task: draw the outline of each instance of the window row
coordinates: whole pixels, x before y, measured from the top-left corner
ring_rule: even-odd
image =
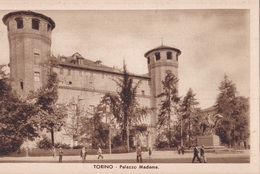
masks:
[[[39,30],[40,26],[40,20],[33,18],[32,21],[31,25],[32,29]],[[24,23],[22,18],[16,18],[15,20],[17,25],[17,29],[21,29],[24,28]],[[51,25],[49,24],[47,24],[47,29],[48,31],[51,30]]]
[[[74,70],[66,68],[59,68],[59,74],[64,75],[72,76],[77,74],[76,73],[81,77],[83,76],[87,76],[94,77],[92,76],[98,77],[96,76],[101,76],[102,79],[108,78],[106,77],[108,76],[114,79],[115,77],[115,75],[113,74],[102,73],[98,73],[86,72],[82,70]]]
[[[168,60],[172,60],[173,58],[172,52],[166,52],[166,59]],[[160,52],[156,52],[155,55],[155,60],[157,61],[161,59],[161,53]],[[150,57],[147,58],[148,64],[150,64],[150,60],[151,62]],[[176,56],[176,61],[178,61],[178,56]]]

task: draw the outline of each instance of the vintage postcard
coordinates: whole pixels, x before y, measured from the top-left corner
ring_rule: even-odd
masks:
[[[189,0],[184,2],[180,0],[150,1],[97,1],[84,0],[77,3],[69,0],[61,1],[49,2],[40,1],[36,4],[32,1],[18,2],[0,1],[0,16],[2,20],[0,26],[1,50],[0,68],[0,169],[6,173],[77,173],[81,174],[88,173],[214,173],[259,173],[259,4],[258,0],[203,1]]]

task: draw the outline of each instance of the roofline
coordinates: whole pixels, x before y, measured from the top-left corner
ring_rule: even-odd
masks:
[[[14,11],[16,12],[11,12],[5,15],[2,19],[3,22],[6,26],[6,20],[10,17],[16,15],[23,15],[21,14],[27,15],[31,15],[36,16],[42,18],[46,20],[51,24],[53,30],[55,27],[55,23],[51,18],[46,16],[42,14],[31,11]]]
[[[180,56],[181,52],[179,49],[177,49],[172,47],[164,46],[162,47],[158,47],[148,51],[144,54],[145,57],[149,54],[154,51],[161,50],[171,50],[176,51]]]
[[[113,74],[119,75],[123,75],[123,73],[119,72],[118,72],[107,70],[96,68],[91,67],[87,66],[79,66],[67,63],[61,62],[60,62],[55,65],[59,66],[63,66],[76,69],[90,70],[91,71],[101,72]],[[151,78],[151,77],[144,75],[128,74],[132,77],[144,79],[146,79],[150,80]]]

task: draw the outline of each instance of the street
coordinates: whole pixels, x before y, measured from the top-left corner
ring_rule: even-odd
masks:
[[[143,152],[142,155],[143,163],[191,163],[193,157],[193,153],[186,153],[183,155],[176,152],[168,151],[153,151],[150,159],[148,153],[149,152]],[[250,157],[249,150],[244,150],[242,151],[229,152],[213,153],[206,153],[207,163],[250,163]],[[104,159],[97,159],[97,155],[87,155],[85,163],[136,163],[136,153],[125,153],[123,154],[103,154]],[[54,157],[49,156],[45,157],[0,157],[0,163],[58,163],[59,158],[58,156]],[[62,161],[64,163],[82,163],[82,160],[80,156],[66,156],[66,153]]]

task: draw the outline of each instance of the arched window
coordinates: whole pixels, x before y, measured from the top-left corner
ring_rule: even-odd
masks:
[[[168,60],[172,60],[172,52],[167,52],[166,55],[167,53],[167,58]]]
[[[155,54],[156,60],[160,60],[160,53],[158,52],[156,53]]]
[[[20,29],[24,27],[23,23],[23,19],[21,18],[17,18],[15,19],[17,24],[17,29]]]
[[[49,23],[47,26],[47,31],[50,31],[51,29],[51,25]]]
[[[39,30],[39,20],[37,19],[32,19],[32,29]]]

